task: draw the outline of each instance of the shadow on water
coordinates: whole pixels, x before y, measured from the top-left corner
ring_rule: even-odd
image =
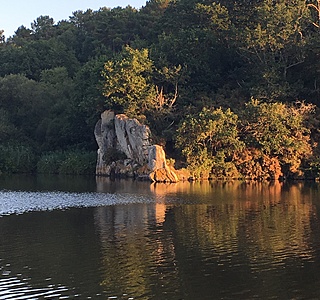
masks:
[[[10,175],[4,175],[0,176],[0,190],[25,191],[52,191],[75,192],[92,192],[96,191],[96,181],[95,176],[57,175],[45,175],[41,174],[37,175],[29,174],[31,175],[19,174],[14,174]]]
[[[59,299],[67,296],[72,298],[79,294],[85,298],[90,296],[94,297],[97,293],[101,292],[99,274],[99,259],[100,255],[99,240],[96,234],[91,209],[69,209],[68,211],[32,212],[17,216],[12,215],[0,219],[0,299],[16,299],[11,296],[17,294],[26,297],[20,299]],[[12,287],[12,282],[18,283]]]

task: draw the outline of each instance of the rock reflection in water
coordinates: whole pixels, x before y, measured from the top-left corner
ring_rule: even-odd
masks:
[[[125,294],[134,298],[143,299],[151,299],[156,295],[160,294],[169,299],[174,299],[180,292],[179,276],[175,256],[174,246],[171,229],[164,225],[167,208],[166,204],[162,202],[163,198],[161,197],[153,204],[149,204],[123,205],[111,207],[99,207],[95,209],[95,221],[98,228],[102,243],[102,262],[104,270],[104,278],[102,282],[103,286],[110,290],[117,291],[117,295]]]

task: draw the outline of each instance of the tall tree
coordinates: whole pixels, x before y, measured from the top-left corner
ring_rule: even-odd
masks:
[[[55,27],[54,26],[54,21],[52,17],[45,15],[47,16],[41,16],[36,19],[31,25],[31,27],[35,36],[36,39],[47,39],[53,36],[54,34]]]
[[[145,111],[154,107],[156,96],[155,86],[152,84],[151,77],[153,70],[153,64],[149,57],[147,49],[137,50],[131,48],[127,45],[120,54],[116,56],[114,60],[110,60],[105,63],[103,72],[102,73],[105,80],[103,90],[103,94],[106,98],[106,106],[126,113],[132,116],[144,115]]]
[[[295,97],[300,86],[295,87],[294,82],[290,82],[288,74],[293,68],[303,63],[305,59],[307,37],[305,36],[306,30],[309,24],[309,11],[304,0],[296,0],[292,1],[284,0],[275,1],[271,0],[258,0],[251,4],[249,15],[247,11],[239,10],[234,10],[238,14],[242,13],[249,18],[244,19],[239,15],[240,20],[235,25],[235,38],[239,46],[240,53],[244,56],[254,72],[250,75],[255,79],[257,84],[252,86],[252,93],[257,97],[263,99],[275,100],[279,99],[285,100],[291,97]]]

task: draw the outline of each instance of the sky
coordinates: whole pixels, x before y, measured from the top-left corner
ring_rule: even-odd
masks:
[[[13,35],[16,30],[23,24],[27,28],[31,28],[31,23],[40,16],[49,15],[56,22],[63,20],[68,20],[74,11],[80,10],[85,11],[90,8],[95,11],[102,7],[116,7],[118,6],[125,7],[129,5],[136,8],[139,8],[145,5],[146,0],[50,0],[0,0],[1,5],[0,26],[0,30],[4,30],[4,34],[6,38]]]

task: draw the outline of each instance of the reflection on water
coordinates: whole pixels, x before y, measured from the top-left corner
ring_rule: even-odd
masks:
[[[12,175],[0,176],[0,190],[25,191],[49,191],[72,192],[83,192],[87,193],[96,191],[96,185],[95,178],[91,176],[82,176],[60,175],[21,175],[16,174]]]
[[[117,296],[124,292],[132,297],[139,296],[139,299],[151,299],[154,297],[166,297],[163,299],[181,299],[180,295],[179,274],[174,251],[174,246],[172,233],[170,229],[166,229],[163,224],[164,216],[158,214],[157,208],[164,208],[164,204],[156,204],[153,206],[139,205],[135,207],[123,207],[120,209],[115,208],[111,210],[104,207],[100,207],[95,210],[95,215],[96,225],[99,229],[99,233],[102,243],[102,252],[103,274],[102,285],[107,288],[115,291]]]
[[[316,205],[317,198],[313,198],[315,191],[301,183],[290,186],[280,183],[251,183],[229,182],[224,184],[192,183],[182,183],[175,185],[151,185],[151,190],[157,201],[152,210],[145,206],[140,207],[136,206],[137,210],[115,206],[111,211],[104,206],[95,210],[95,217],[105,253],[103,261],[105,273],[104,285],[119,290],[119,294],[124,290],[131,295],[138,295],[143,299],[161,299],[160,295],[166,295],[167,299],[217,299],[232,298],[236,299],[267,298],[286,299],[316,297],[320,296],[320,288],[308,280],[317,274],[308,272],[319,267],[319,244],[314,233],[314,224],[318,224]],[[121,256],[121,260],[114,260],[110,252]],[[116,276],[108,276],[115,269],[120,270]]]
[[[152,184],[134,181],[111,181],[106,178],[97,178],[96,182],[85,191],[80,192],[73,183],[69,189],[65,182],[64,189],[48,188],[41,182],[42,191],[37,182],[33,182],[31,190],[15,191],[7,185],[0,193],[0,205],[3,216],[0,220],[0,299],[64,299],[68,298],[93,299],[187,299],[320,299],[320,234],[319,211],[320,197],[318,184],[301,182],[294,184],[279,183],[203,182],[168,184]],[[15,210],[9,210],[10,205],[22,204],[23,200],[25,209],[16,214]],[[35,207],[34,203],[43,203]],[[54,188],[54,181],[49,185]]]

